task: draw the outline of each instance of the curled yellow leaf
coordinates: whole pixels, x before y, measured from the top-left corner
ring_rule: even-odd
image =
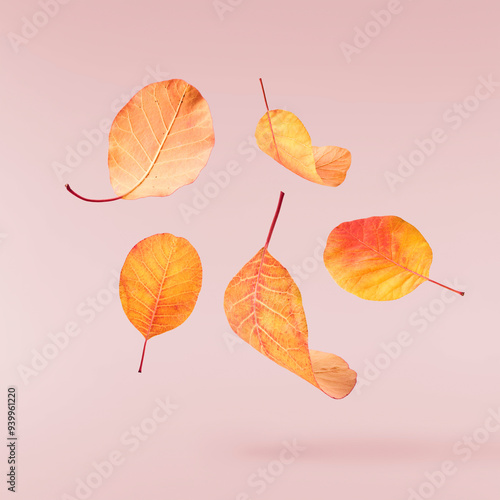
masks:
[[[351,153],[346,149],[335,146],[328,146],[318,147],[312,146],[311,138],[306,128],[297,116],[288,111],[278,109],[272,110],[268,108],[267,112],[259,121],[256,128],[255,135],[258,147],[276,161],[294,173],[310,181],[327,186],[337,186],[344,182],[348,170],[351,164]],[[261,81],[266,107],[268,106],[263,85]]]
[[[174,329],[185,321],[194,309],[201,288],[202,278],[202,266],[198,254],[194,248],[186,239],[165,233],[152,236],[141,241],[129,252],[122,269],[120,277],[119,294],[124,311],[130,321],[143,336],[145,340],[139,372],[141,372],[147,342],[150,338]]]

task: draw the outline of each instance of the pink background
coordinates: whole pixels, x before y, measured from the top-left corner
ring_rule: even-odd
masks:
[[[500,80],[498,2],[491,0],[400,1],[401,9],[381,31],[348,62],[339,45],[353,42],[356,28],[362,29],[393,1],[236,1],[220,20],[211,0],[181,1],[139,0],[70,0],[16,52],[9,41],[9,33],[21,33],[24,16],[31,20],[41,5],[31,1],[2,2],[2,173],[0,231],[2,341],[7,345],[1,386],[16,385],[19,391],[18,499],[51,500],[74,496],[78,478],[84,479],[115,450],[124,460],[91,494],[92,499],[318,500],[409,499],[411,488],[442,500],[498,500],[500,432],[491,432],[466,461],[453,447],[466,435],[485,436],[479,431],[491,410],[499,411],[500,343],[498,335],[498,173],[499,87],[455,128],[443,118],[448,109],[472,96],[482,76]],[[196,182],[167,197],[89,205],[67,194],[64,183],[90,198],[112,196],[107,167],[107,140],[100,140],[72,171],[58,178],[53,167],[86,138],[83,134],[116,115],[116,100],[142,86],[149,68],[156,68],[159,79],[182,78],[197,87],[211,106],[217,140],[211,158]],[[334,401],[241,343],[235,344],[222,307],[223,292],[230,279],[263,244],[281,189],[287,193],[269,251],[288,269],[306,264],[310,272],[299,282],[309,325],[310,347],[339,354],[365,379],[365,369],[404,330],[414,341],[374,379],[342,401]],[[427,282],[406,298],[386,303],[366,302],[340,289],[313,255],[334,227],[345,220],[391,214],[404,218],[422,232],[434,250],[431,278],[456,282],[468,292],[448,305],[441,300],[442,289]],[[85,301],[97,297],[106,302],[112,295],[106,288],[136,242],[161,231],[188,238],[198,251],[204,266],[204,285],[192,316],[178,329],[150,341],[142,376],[137,373],[143,340],[124,315],[117,294],[90,320]],[[264,79],[271,107],[292,110],[306,124],[315,145],[335,144],[352,150],[353,162],[344,185],[329,189],[300,179],[245,142],[265,110],[258,78]],[[397,170],[399,155],[407,156],[439,126],[448,138],[392,191],[384,175]],[[18,370],[51,343],[50,337],[74,320],[82,331],[36,375],[23,382]],[[168,398],[179,407],[134,453],[120,441],[123,434],[153,416],[156,398]],[[305,447],[293,463],[281,467],[263,492],[251,484],[253,475],[279,458],[284,440]],[[433,492],[425,487],[426,473],[438,470],[444,461],[453,461],[458,470]],[[242,168],[224,188],[215,189],[212,176],[224,171],[231,160]],[[213,195],[204,208],[187,220],[180,211],[204,191]],[[440,313],[416,324],[414,316],[430,306]],[[6,409],[3,405],[1,425],[4,436]]]

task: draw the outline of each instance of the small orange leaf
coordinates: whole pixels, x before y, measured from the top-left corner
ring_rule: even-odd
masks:
[[[194,309],[201,288],[202,278],[202,268],[200,259],[195,249],[186,239],[168,234],[157,234],[140,241],[128,254],[121,272],[119,290],[122,306],[128,318],[145,339],[139,372],[141,372],[147,341],[152,337],[174,329],[185,321]]]
[[[343,289],[364,299],[381,301],[398,299],[409,293],[426,280],[432,282],[459,294],[465,294],[430,279],[428,275],[432,260],[432,250],[422,235],[415,227],[396,216],[384,216],[356,220],[340,224],[330,233],[324,253],[325,265],[333,278]]]
[[[356,374],[342,358],[332,354],[310,350],[308,346],[308,330],[300,292],[296,284],[286,269],[268,252],[267,247],[280,209],[283,192],[266,244],[237,274],[230,282],[225,292],[224,301],[224,308],[229,323],[234,332],[253,347],[273,361],[301,377],[333,398],[339,399],[348,395],[356,384]]]
[[[150,196],[168,196],[180,187],[193,182],[207,162],[214,144],[214,134],[211,115],[207,102],[196,88],[182,80],[176,79],[150,84],[138,92],[119,112],[113,122],[109,136],[108,162],[111,184],[118,197],[101,200],[88,199],[76,194],[67,184],[66,187],[71,193],[86,201],[102,202],[120,199],[134,199]]]
[[[327,186],[338,186],[345,180],[346,174],[351,164],[351,153],[346,149],[335,146],[328,146],[318,147],[312,146],[311,138],[305,127],[296,115],[288,111],[280,110],[269,110],[263,85],[261,81],[267,112],[258,122],[255,134],[257,144],[262,151],[270,156],[276,161],[294,173],[310,181]]]

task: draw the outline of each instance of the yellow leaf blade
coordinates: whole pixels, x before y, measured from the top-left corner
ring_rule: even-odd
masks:
[[[259,121],[256,130],[255,135],[258,147],[265,153],[294,173],[312,182],[321,183],[321,178],[316,171],[316,169],[310,136],[303,124],[293,113],[282,110],[271,110],[269,113],[279,153],[277,154],[273,139],[273,135],[269,123],[267,112]]]

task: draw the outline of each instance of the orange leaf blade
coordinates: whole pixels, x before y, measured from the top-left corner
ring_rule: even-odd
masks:
[[[122,306],[129,320],[143,336],[147,340],[152,337],[174,329],[185,321],[194,309],[201,288],[202,278],[202,268],[200,259],[195,249],[186,239],[167,234],[157,234],[141,241],[131,250],[126,259],[121,272],[119,290]]]
[[[336,355],[318,351],[310,350],[310,355],[312,366],[315,377],[321,389],[329,396],[336,399],[342,399],[350,393],[356,385],[357,375],[342,358]]]
[[[411,292],[427,279],[432,259],[432,250],[422,235],[415,227],[395,215],[355,220],[341,224],[330,233],[324,253],[325,265],[333,278],[343,289],[364,299],[381,301],[398,299]]]
[[[194,87],[182,80],[169,80],[148,85],[138,92],[120,111],[115,118],[110,131],[108,161],[111,184],[117,195],[127,199],[134,199],[150,196],[168,196],[180,187],[193,182],[207,162],[215,141],[211,115],[207,102]]]
[[[307,325],[300,292],[288,271],[263,247],[237,274],[228,285],[224,298],[224,308],[230,325],[235,333],[257,350],[281,366],[301,377],[330,396],[339,399],[344,397],[351,392],[356,382],[356,375],[341,358],[322,352],[321,362],[317,361],[318,356],[314,353],[314,365],[309,351]]]

